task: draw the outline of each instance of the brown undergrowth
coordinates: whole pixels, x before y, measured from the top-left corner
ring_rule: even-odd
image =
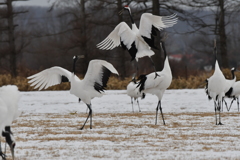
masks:
[[[205,80],[211,76],[213,71],[212,72],[206,73],[200,73],[196,76],[190,75],[187,79],[182,77],[174,77],[170,86],[169,89],[190,89],[203,88],[205,85]],[[14,78],[9,74],[1,74],[0,77],[0,86],[6,85],[10,84],[18,86],[20,91],[31,91],[35,90],[33,86],[32,88],[28,83],[28,81],[26,77],[35,73],[36,72],[28,72],[30,73],[26,74]],[[117,90],[126,89],[126,87],[131,80],[131,77],[126,78],[122,79],[116,76],[111,76],[108,83],[107,89],[110,90],[114,89]],[[47,90],[67,90],[71,87],[69,83],[61,83],[63,84],[53,86],[48,88]],[[226,78],[231,79],[231,74],[229,69],[223,69],[223,72]],[[237,77],[240,77],[240,73],[237,72],[235,73]],[[82,80],[83,76],[80,75],[79,76]],[[28,76],[23,76],[26,75]]]

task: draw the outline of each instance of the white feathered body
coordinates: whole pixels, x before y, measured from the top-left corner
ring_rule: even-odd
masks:
[[[20,93],[18,90],[17,86],[13,85],[6,85],[8,86],[4,86],[0,87],[0,125],[1,129],[0,131],[6,126],[11,126],[12,122],[21,115],[21,111],[18,110],[18,103],[20,99]]]
[[[232,71],[232,73],[234,76],[234,78],[230,80],[226,79],[226,85],[224,91],[225,93],[229,91],[229,89],[233,86],[236,81],[236,76],[234,75],[234,71]]]
[[[91,100],[92,99],[96,97],[100,97],[102,96],[104,92],[98,92],[92,87],[94,86],[89,86],[85,84],[84,83],[83,81],[79,79],[76,75],[72,74],[72,79],[69,81],[71,81],[70,94],[72,94],[80,98],[81,100],[82,101],[87,104],[90,104]],[[79,89],[79,88],[82,88],[80,92]],[[76,87],[77,86],[79,87]]]
[[[240,81],[235,82],[232,86],[232,90],[233,88],[231,95],[229,96],[234,97],[232,96],[236,97],[239,97],[240,95]]]
[[[208,80],[208,90],[209,96],[215,100],[216,101],[221,101],[224,96],[225,96],[225,92],[224,91],[226,88],[226,80],[222,72],[219,67],[217,60],[215,63],[215,70],[213,74]]]
[[[69,81],[71,86],[70,91],[70,93],[76,96],[81,99],[84,103],[89,104],[91,103],[91,99],[95,97],[100,97],[103,95],[104,83],[102,78],[104,77],[104,72],[107,70],[112,73],[117,74],[119,74],[118,73],[114,67],[109,63],[103,60],[91,60],[89,63],[88,69],[86,74],[83,80],[81,80],[73,73],[72,73],[65,69],[57,66],[42,71],[36,74],[29,77],[27,78],[30,79],[29,83],[32,83],[31,86],[35,86],[35,89],[39,87],[39,90],[48,88],[49,87],[61,83],[62,76],[66,76]],[[94,87],[97,85],[97,89]]]
[[[142,97],[142,93],[140,93],[138,88],[137,87],[138,84],[134,83],[135,82],[130,82],[127,87],[127,95],[131,97],[131,98],[135,98],[133,99],[135,100],[140,97]]]
[[[143,92],[145,93],[149,93],[155,95],[161,100],[165,91],[170,85],[172,81],[172,74],[168,59],[168,57],[167,56],[164,63],[164,67],[162,71],[157,73],[159,76],[156,77],[155,72],[151,73],[152,74],[147,75],[147,80],[146,80]]]

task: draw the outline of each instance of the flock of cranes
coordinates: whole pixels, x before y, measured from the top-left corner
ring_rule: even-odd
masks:
[[[134,112],[132,99],[137,100],[140,113],[141,111],[138,100],[139,97],[144,98],[146,94],[152,94],[158,96],[158,101],[156,109],[156,115],[155,124],[157,124],[158,111],[160,110],[164,126],[165,124],[161,102],[164,92],[170,85],[172,81],[172,74],[164,41],[160,39],[160,49],[162,49],[164,54],[164,65],[162,71],[157,71],[151,58],[151,56],[155,54],[150,48],[159,48],[154,45],[154,41],[157,31],[170,27],[177,23],[177,19],[176,14],[168,16],[156,16],[149,13],[145,13],[141,15],[139,30],[136,26],[131,15],[131,9],[126,5],[120,13],[121,15],[124,10],[128,11],[132,24],[132,29],[124,22],[119,23],[109,35],[101,42],[97,46],[99,49],[110,50],[116,47],[120,46],[124,49],[127,49],[131,56],[133,61],[148,55],[152,62],[154,68],[154,72],[146,75],[140,75],[138,79],[134,77],[127,87],[127,93],[131,98],[132,109]],[[57,66],[46,69],[29,77],[28,76],[29,82],[35,89],[39,88],[39,90],[46,89],[51,86],[59,84],[63,82],[70,82],[70,94],[75,95],[78,99],[86,104],[89,111],[88,115],[80,130],[82,130],[89,119],[90,119],[90,129],[92,129],[92,108],[91,99],[102,96],[107,85],[111,73],[119,75],[117,71],[109,62],[102,60],[91,60],[84,78],[82,80],[77,77],[75,73],[75,65],[80,56],[74,56],[72,72]],[[207,84],[205,89],[209,99],[213,99],[216,119],[216,125],[222,125],[220,113],[225,96],[233,98],[229,110],[234,100],[237,100],[238,107],[239,109],[240,82],[236,82],[236,77],[234,74],[235,68],[232,69],[233,80],[226,80],[220,69],[217,59],[216,42],[214,46],[215,64],[215,70],[212,76],[206,80]],[[14,152],[15,142],[11,128],[12,123],[21,113],[18,109],[18,103],[20,96],[17,86],[4,86],[0,88],[0,128],[2,132],[1,136],[6,138],[6,142],[10,148],[14,160]],[[6,159],[6,144],[5,147],[5,154],[2,149],[0,140],[0,156],[4,159]]]

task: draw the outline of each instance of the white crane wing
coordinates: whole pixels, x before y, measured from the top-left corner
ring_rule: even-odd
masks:
[[[125,22],[120,22],[115,28],[103,41],[98,44],[97,43],[97,48],[104,50],[110,50],[121,45],[122,45],[123,49],[125,47],[127,47],[128,51],[131,47],[131,46],[135,40],[136,35]]]
[[[92,87],[99,92],[103,91],[104,90],[106,86],[111,73],[118,74],[117,70],[113,67],[113,65],[103,60],[91,60],[89,63],[88,69],[86,74],[83,80],[81,81],[83,82],[85,87]]]
[[[49,87],[54,85],[59,84],[62,82],[70,81],[70,76],[71,78],[72,73],[67,70],[63,68],[59,67],[55,66],[57,67],[52,67],[48,69],[46,69],[40,72],[29,77],[27,78],[30,79],[28,83],[32,83],[31,86],[35,86],[34,89],[39,88],[39,90],[45,89]]]
[[[177,23],[178,17],[177,19],[176,14],[173,14],[169,16],[159,16],[153,15],[150,13],[143,13],[140,20],[139,31],[140,34],[149,45],[150,47],[154,47],[152,42],[154,38],[153,35],[156,36],[156,29],[160,31],[161,30],[164,28],[172,27],[173,25]]]

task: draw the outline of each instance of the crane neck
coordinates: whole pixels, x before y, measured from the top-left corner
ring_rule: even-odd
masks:
[[[129,7],[128,10],[127,8],[131,21],[132,25],[135,24],[135,23],[131,14],[131,11]]]
[[[167,53],[165,47],[165,42],[161,42],[161,46],[163,50],[164,54],[164,61],[166,61],[167,55]]]
[[[164,65],[163,70],[167,72],[171,75],[172,73],[171,72],[171,68],[170,67],[168,58],[167,53],[165,48],[165,44],[162,40],[161,44],[160,44],[163,50],[164,54]]]
[[[231,70],[232,75],[232,79],[235,79],[236,77],[234,71],[235,73],[235,70]]]
[[[214,52],[215,59],[217,62],[217,49],[215,45],[214,49],[213,54]]]
[[[77,58],[74,58],[73,61],[73,67],[72,71],[75,76],[75,69]]]

